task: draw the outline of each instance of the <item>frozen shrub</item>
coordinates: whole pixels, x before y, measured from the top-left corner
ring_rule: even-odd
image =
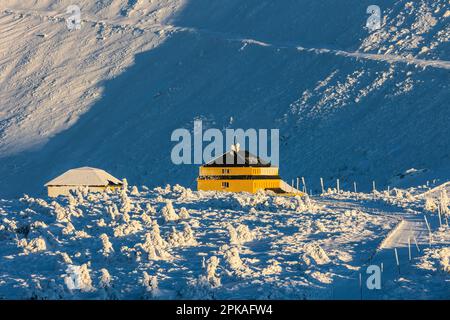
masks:
[[[236,194],[232,197],[236,200],[240,207],[244,208],[247,207],[253,207],[261,205],[266,206],[268,205],[268,201],[269,197],[264,191],[260,191],[255,194]]]
[[[175,229],[175,227],[172,227],[172,231],[170,235],[169,236],[168,241],[167,241],[170,246],[174,247],[181,246],[184,244],[184,240],[182,234]]]
[[[130,219],[131,219],[129,214],[128,213],[124,213],[122,216],[122,221],[127,224],[130,223]]]
[[[244,264],[240,257],[239,251],[237,247],[233,247],[229,248],[225,245],[224,252],[224,258],[228,266],[231,270],[231,274],[232,273],[239,276],[246,276],[251,274],[251,270]]]
[[[73,263],[72,260],[67,253],[63,252],[59,252],[60,255],[62,259],[65,264],[71,264]]]
[[[326,264],[330,262],[330,260],[328,256],[324,250],[317,244],[313,243],[309,243],[304,246],[303,251],[304,249],[304,253],[301,257],[301,258],[305,264],[309,266],[313,263],[317,264],[318,265],[322,265]]]
[[[182,186],[178,184],[177,183],[174,187],[173,185],[173,192],[178,193],[183,193],[186,189]]]
[[[101,274],[99,285],[100,288],[107,288],[111,286],[111,277],[107,269],[103,268],[100,270]]]
[[[126,224],[122,224],[114,228],[114,237],[121,237],[136,233],[140,231],[142,231],[143,228],[140,222],[136,220],[131,220],[130,223]]]
[[[9,218],[4,218],[2,222],[2,227],[3,225],[4,230],[6,230],[10,232],[15,233],[16,231],[19,227],[16,221],[12,220],[7,219]]]
[[[167,245],[166,241],[161,237],[160,230],[159,226],[156,220],[152,222],[152,229],[150,234],[153,242],[154,243],[157,245],[165,248]]]
[[[131,191],[130,194],[134,196],[139,196],[140,194],[138,190],[137,186],[133,186]]]
[[[227,229],[229,233],[230,240],[230,244],[239,245],[253,240],[254,238],[254,233],[249,230],[248,226],[242,224],[237,226],[237,228],[234,228],[231,224],[227,223]]]
[[[182,297],[186,297],[189,299],[200,299],[204,300],[209,299],[216,299],[216,293],[218,289],[221,285],[221,279],[216,273],[220,260],[216,256],[212,256],[205,264],[204,258],[203,257],[202,273],[199,277],[188,282],[186,287],[179,293]]]
[[[316,213],[320,208],[316,203],[316,202],[311,199],[308,195],[306,195],[303,197],[303,201],[306,208],[306,211],[312,213]]]
[[[123,178],[122,181],[123,186],[122,184],[122,190],[125,192],[129,191],[128,190],[128,182],[126,178]]]
[[[447,215],[449,214],[449,201],[446,190],[442,190],[440,194],[439,201],[439,208],[442,214]]]
[[[439,250],[438,255],[439,253],[440,263],[441,269],[445,272],[446,272],[450,273],[450,247],[446,247]]]
[[[87,197],[89,194],[89,187],[81,187],[79,188],[84,197]]]
[[[166,195],[167,194],[171,192],[171,188],[170,185],[166,185],[166,187],[164,188],[158,187],[154,188],[154,191],[160,194]]]
[[[185,245],[189,245],[192,246],[197,244],[193,231],[188,223],[184,223],[183,236],[185,243]]]
[[[103,218],[101,219],[97,222],[97,226],[100,227],[106,227],[107,225],[104,219]]]
[[[436,211],[437,210],[437,206],[433,198],[431,198],[427,197],[425,200],[425,207],[424,205],[425,210],[432,212]]]
[[[424,250],[424,255],[420,258],[420,262],[417,266],[422,269],[430,270],[432,271],[436,271],[440,270],[447,273],[450,273],[450,247],[444,247],[442,248],[435,248],[437,249],[428,248]]]
[[[156,212],[156,210],[148,201],[145,205],[145,213],[149,215],[154,215]]]
[[[150,234],[146,234],[144,243],[140,245],[143,250],[148,254],[148,260],[167,260],[171,258],[171,257],[170,253],[165,250],[165,247],[158,245],[153,242],[152,237]]]
[[[73,234],[75,230],[75,229],[72,223],[71,222],[67,222],[67,223],[66,227],[62,230],[62,234],[65,235]]]
[[[70,221],[70,215],[66,209],[56,202],[54,201],[52,204],[54,208],[54,212],[56,217],[56,220],[59,222],[66,222]]]
[[[273,198],[273,203],[276,207],[280,207],[286,209],[292,210],[296,208],[297,203],[293,201],[290,200],[292,199],[285,197],[278,196]]]
[[[146,272],[144,270],[143,274],[142,283],[145,289],[145,291],[144,298],[148,298],[152,299],[158,296],[159,294],[158,281],[156,276],[151,276]]]
[[[83,238],[89,238],[91,237],[86,231],[82,230],[80,231],[75,231],[75,237],[78,238],[82,239]]]
[[[142,250],[148,254],[148,260],[166,260],[171,258],[170,253],[166,251],[167,246],[168,248],[168,243],[161,237],[159,227],[156,221],[153,221],[152,231],[145,235],[144,243],[137,245],[142,248]]]
[[[324,226],[326,225],[322,224],[319,220],[317,220],[313,222],[313,225],[316,233],[321,232],[326,232],[329,230]]]
[[[220,286],[221,284],[221,279],[216,275],[216,271],[220,261],[220,259],[215,256],[211,256],[206,263],[205,273],[200,276],[199,279],[199,283],[200,283],[207,286],[211,288],[216,288]]]
[[[25,243],[22,244],[22,245],[26,243],[26,245],[24,247],[24,253],[34,253],[42,251],[44,251],[47,249],[46,242],[42,237],[37,238],[33,239],[27,243],[26,242],[25,238]]]
[[[100,235],[100,240],[101,238],[103,249],[102,247],[101,253],[106,257],[110,256],[114,251],[113,247],[107,235],[103,233],[103,234]]]
[[[77,200],[75,198],[72,194],[70,194],[67,196],[68,200],[69,206],[74,207],[78,204]]]
[[[405,200],[412,202],[415,201],[415,197],[410,193],[411,192],[405,191],[404,196]]]
[[[182,219],[189,219],[190,217],[190,215],[188,211],[185,207],[183,207],[180,209],[179,218]]]
[[[174,209],[171,201],[167,201],[166,205],[163,207],[162,212],[161,211],[163,217],[166,222],[179,220],[179,216],[176,213]]]
[[[69,206],[68,209],[68,213],[69,217],[73,217],[71,216],[78,218],[83,216],[83,211],[81,209],[71,206]]]
[[[84,292],[94,291],[95,290],[92,285],[92,282],[87,264],[84,264],[80,266],[73,265],[69,265],[66,271],[67,275],[65,276],[64,281],[67,287],[70,291],[77,290]]]
[[[56,284],[55,279],[32,279],[33,283],[31,292],[29,298],[31,300],[58,300],[66,298],[66,294],[63,286]]]
[[[271,260],[267,261],[272,263],[271,264],[262,270],[262,274],[265,275],[270,275],[277,274],[281,273],[282,269],[278,261],[276,260]]]
[[[143,222],[145,226],[151,226],[152,224],[152,220],[145,212],[141,214],[141,219]]]
[[[107,207],[107,212],[109,215],[112,221],[115,221],[117,216],[119,215],[119,212],[117,207],[116,204],[114,204],[112,205]]]
[[[99,284],[100,291],[99,296],[100,294],[100,298],[107,300],[118,300],[119,296],[113,286],[112,281],[111,275],[110,275],[108,270],[104,268],[100,269],[101,274]]]
[[[184,230],[180,232],[179,232],[174,228],[176,227],[172,227],[172,232],[169,237],[168,242],[169,245],[173,247],[188,246],[192,246],[197,244],[197,242],[195,238],[192,230],[189,225],[190,224],[184,223]]]
[[[133,248],[130,248],[126,246],[122,246],[120,249],[120,252],[129,259],[134,259],[136,262],[140,262],[141,260],[140,252]]]
[[[156,186],[153,190],[158,193],[160,194],[164,193],[164,191],[159,185],[157,188]]]
[[[135,203],[133,206],[133,210],[134,208],[133,212],[138,213],[143,211],[139,203]]]
[[[84,204],[84,199],[83,194],[80,189],[76,189],[75,191],[75,195],[77,203],[80,204]]]
[[[122,212],[124,214],[128,214],[131,210],[131,203],[129,198],[125,190],[122,190],[121,195],[121,207],[120,212]]]
[[[403,194],[402,190],[395,188],[394,187],[393,191],[395,198],[399,199],[399,200],[403,199]]]
[[[198,198],[192,191],[190,188],[186,188],[179,194],[178,198],[179,200],[196,199]]]

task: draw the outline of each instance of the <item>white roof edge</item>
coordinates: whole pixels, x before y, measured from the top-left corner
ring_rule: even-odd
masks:
[[[89,167],[82,167],[68,170],[45,184],[46,187],[53,186],[107,186],[111,184],[122,185],[122,181],[116,178],[102,169],[93,168]]]

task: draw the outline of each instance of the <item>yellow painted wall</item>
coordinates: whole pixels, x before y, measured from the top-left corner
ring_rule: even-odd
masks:
[[[198,179],[197,184],[198,190],[209,191],[214,191],[237,192],[244,192],[255,193],[259,190],[263,190],[269,188],[279,188],[280,186],[281,180],[277,179],[257,180],[204,180]],[[229,184],[228,188],[222,185],[225,182]]]
[[[199,172],[200,176],[211,176],[226,175],[230,175],[234,176],[237,175],[278,175],[278,167],[263,167],[259,168],[251,167],[200,167]]]

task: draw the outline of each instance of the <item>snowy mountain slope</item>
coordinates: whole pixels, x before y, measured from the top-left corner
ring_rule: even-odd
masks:
[[[120,177],[126,177],[135,184],[182,183],[193,187],[197,170],[196,166],[174,166],[170,160],[170,133],[180,127],[192,128],[193,119],[203,118],[205,127],[229,128],[231,116],[234,128],[279,128],[282,136],[281,157],[281,172],[288,180],[296,176],[305,176],[311,188],[318,189],[319,177],[325,177],[328,185],[340,177],[344,187],[356,180],[361,188],[370,189],[372,179],[380,186],[407,181],[398,177],[412,167],[422,173],[414,178],[417,183],[436,178],[449,179],[450,137],[448,46],[448,4],[444,1],[423,1],[413,3],[403,27],[416,25],[415,21],[431,14],[437,22],[422,34],[418,48],[399,44],[392,50],[383,50],[392,43],[391,19],[398,19],[407,1],[386,1],[379,4],[389,13],[379,38],[370,35],[363,27],[367,18],[365,11],[369,2],[359,1],[328,2],[292,1],[230,1],[226,3],[214,1],[158,2],[152,4],[161,8],[157,16],[139,1],[140,9],[124,11],[118,1],[102,9],[99,2],[86,4],[89,22],[81,31],[86,39],[83,49],[73,54],[63,43],[65,37],[61,34],[61,47],[68,56],[60,69],[49,65],[43,74],[69,75],[58,87],[58,98],[51,102],[52,89],[22,59],[34,57],[32,53],[21,55],[22,50],[16,49],[17,64],[23,68],[14,79],[23,85],[15,86],[2,71],[2,81],[12,87],[1,92],[7,106],[2,105],[0,182],[7,187],[0,189],[0,194],[17,196],[25,192],[39,192],[46,181],[71,167],[88,165],[103,168]],[[55,25],[41,26],[39,15],[52,16],[56,9],[48,1],[43,5],[10,1],[11,12],[34,11],[21,28],[37,23],[40,32],[51,34]],[[99,28],[94,21],[106,20],[112,36],[97,40]],[[43,82],[40,99],[32,98],[32,88],[25,79],[34,85]],[[105,41],[116,56],[101,58]],[[13,23],[10,17],[20,13],[3,13],[0,17],[4,24]],[[83,67],[79,68],[78,56],[88,59],[86,78]],[[55,42],[40,39],[44,52]],[[424,46],[431,48],[428,54],[416,54]],[[9,30],[10,42],[15,42],[15,32]],[[62,108],[56,107],[63,100],[70,101]],[[33,35],[25,33],[23,43]],[[12,64],[10,70],[21,70]],[[411,28],[414,35],[418,27]]]
[[[71,1],[63,1],[56,4],[52,1],[27,2],[2,1],[0,20],[2,35],[0,50],[1,89],[2,103],[0,113],[1,127],[1,135],[0,151],[2,155],[21,151],[38,146],[59,132],[72,126],[77,120],[101,95],[101,82],[114,77],[133,63],[134,54],[151,49],[159,44],[165,38],[159,33],[164,29],[157,24],[173,11],[178,1],[161,1],[158,6],[149,7],[154,11],[146,17],[144,24],[150,28],[148,33],[139,27],[142,17],[121,19],[120,12],[124,10],[123,1],[113,1],[107,6],[87,1],[81,7],[83,28],[76,32],[69,32],[65,24],[66,10]]]

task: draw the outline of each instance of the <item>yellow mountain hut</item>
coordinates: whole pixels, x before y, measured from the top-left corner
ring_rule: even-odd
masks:
[[[122,187],[123,183],[118,179],[103,170],[89,167],[83,167],[81,168],[71,169],[45,184],[47,188],[49,197],[56,197],[62,195],[68,196],[70,192],[80,188],[88,188],[90,192],[102,192],[108,189],[113,190]]]
[[[199,168],[199,176],[197,180],[197,189],[204,191],[246,192],[251,193],[256,193],[261,190],[270,191],[280,195],[290,196],[303,195],[300,191],[281,180],[278,167],[271,166],[271,164],[252,154],[247,151],[239,150],[239,146],[232,146],[232,150],[222,155]]]

